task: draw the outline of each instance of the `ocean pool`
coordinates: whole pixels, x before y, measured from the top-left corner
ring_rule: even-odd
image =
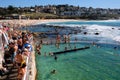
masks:
[[[98,46],[93,46],[87,43],[78,43],[76,44],[72,43],[69,48],[74,48],[74,46],[79,47],[90,46],[90,49],[75,51],[76,52],[71,52],[63,54],[60,54],[56,56],[58,57],[57,61],[54,60],[54,56],[49,56],[48,52],[54,52],[63,51],[65,48],[65,46],[69,47],[69,44],[61,44],[59,49],[54,46],[56,45],[43,45],[41,51],[42,54],[40,55],[36,54],[36,58],[37,72],[37,80],[120,80],[120,75],[119,77],[120,71],[120,50],[119,52],[120,47],[118,44],[116,49],[113,48],[117,46],[116,45],[102,44],[98,44]],[[55,69],[56,71],[56,73],[55,74],[51,74],[51,71]],[[44,52],[45,53],[46,51],[47,55],[45,56]]]

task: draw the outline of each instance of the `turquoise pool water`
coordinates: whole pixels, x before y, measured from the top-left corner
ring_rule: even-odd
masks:
[[[37,72],[37,80],[120,80],[120,53],[119,49],[113,49],[114,46],[112,45],[98,45],[102,47],[90,46],[90,49],[75,51],[76,52],[71,52],[63,54],[60,54],[56,56],[58,57],[57,61],[54,60],[54,56],[49,56],[48,53],[51,52],[63,51],[65,46],[69,46],[66,44],[61,44],[60,47],[60,49],[56,48],[55,45],[43,45],[41,50],[42,54],[40,55],[36,54],[36,58]],[[70,44],[71,48],[75,48],[73,47],[76,45],[78,49],[78,47],[83,47],[87,45],[87,46],[90,44],[79,43],[79,44]],[[56,73],[55,74],[51,74],[50,72],[55,69],[56,71]],[[44,56],[45,51],[47,54],[47,56]],[[117,47],[119,47],[118,45]]]

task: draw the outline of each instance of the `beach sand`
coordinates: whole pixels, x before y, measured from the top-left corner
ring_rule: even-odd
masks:
[[[0,24],[1,23],[7,24],[8,23],[12,26],[17,26],[15,27],[22,26],[28,26],[33,25],[46,23],[53,22],[61,22],[74,21],[79,21],[81,20],[68,19],[45,19],[43,20],[0,20]]]

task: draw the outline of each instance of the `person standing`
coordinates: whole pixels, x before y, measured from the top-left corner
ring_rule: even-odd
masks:
[[[59,48],[61,46],[59,46],[61,39],[60,35],[57,35],[56,40],[56,47]]]

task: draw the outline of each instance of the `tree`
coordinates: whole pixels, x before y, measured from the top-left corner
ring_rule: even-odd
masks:
[[[12,13],[16,12],[15,9],[16,8],[11,5],[10,4],[7,8],[7,10],[8,14],[12,14]]]
[[[15,8],[11,5],[9,5],[7,9],[11,11],[15,10],[13,9]]]

